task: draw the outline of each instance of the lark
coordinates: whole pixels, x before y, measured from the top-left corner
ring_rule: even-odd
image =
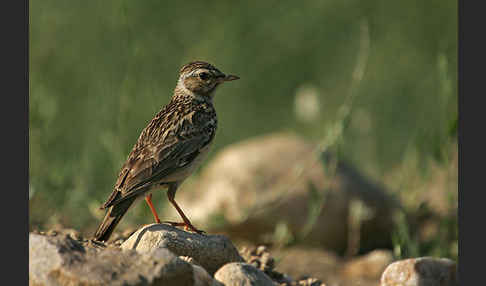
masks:
[[[169,201],[175,208],[184,222],[164,222],[176,226],[182,226],[186,229],[200,234],[204,232],[193,226],[175,200],[176,191],[181,184],[200,164],[207,155],[215,135],[217,124],[217,117],[213,102],[214,92],[219,85],[225,82],[239,79],[238,76],[225,74],[211,64],[201,61],[195,61],[185,65],[180,69],[179,78],[170,102],[159,111],[142,132],[118,175],[113,191],[101,208],[107,210],[104,218],[94,235],[94,239],[100,241],[107,241],[117,225],[128,210],[139,199],[144,198],[150,208],[157,224],[161,222],[151,200],[153,191],[166,188]]]

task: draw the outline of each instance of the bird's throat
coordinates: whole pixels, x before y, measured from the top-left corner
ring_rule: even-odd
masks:
[[[198,101],[207,102],[212,103],[214,89],[208,92],[203,94],[191,91],[190,89],[186,88],[184,84],[182,82],[178,82],[178,83],[174,91],[174,97],[177,98],[192,98]]]

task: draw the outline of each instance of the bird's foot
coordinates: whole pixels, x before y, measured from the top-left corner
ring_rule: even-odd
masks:
[[[206,232],[202,230],[199,230],[193,226],[193,225],[189,223],[190,224],[183,222],[176,222],[164,221],[161,223],[165,223],[170,224],[170,225],[175,227],[180,226],[184,226],[184,230],[186,231],[190,231],[195,232],[199,234],[203,234]]]

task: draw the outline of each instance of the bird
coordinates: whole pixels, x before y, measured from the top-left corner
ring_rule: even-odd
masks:
[[[194,61],[182,66],[179,71],[179,77],[171,99],[155,116],[142,131],[128,156],[119,173],[112,192],[100,209],[106,209],[105,216],[94,234],[94,241],[108,241],[115,228],[124,215],[135,202],[144,198],[152,213],[156,223],[162,223],[152,203],[152,191],[166,188],[168,201],[174,206],[183,222],[175,222],[163,221],[174,226],[183,226],[185,230],[201,234],[205,232],[194,227],[175,200],[176,191],[181,184],[201,163],[207,155],[213,141],[217,127],[217,117],[213,102],[214,93],[217,87],[226,82],[240,79],[235,75],[225,74],[211,64],[203,61]]]

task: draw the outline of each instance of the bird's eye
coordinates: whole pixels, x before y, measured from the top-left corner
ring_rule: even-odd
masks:
[[[209,78],[209,74],[207,72],[203,72],[199,74],[199,77],[203,80],[207,80]]]

